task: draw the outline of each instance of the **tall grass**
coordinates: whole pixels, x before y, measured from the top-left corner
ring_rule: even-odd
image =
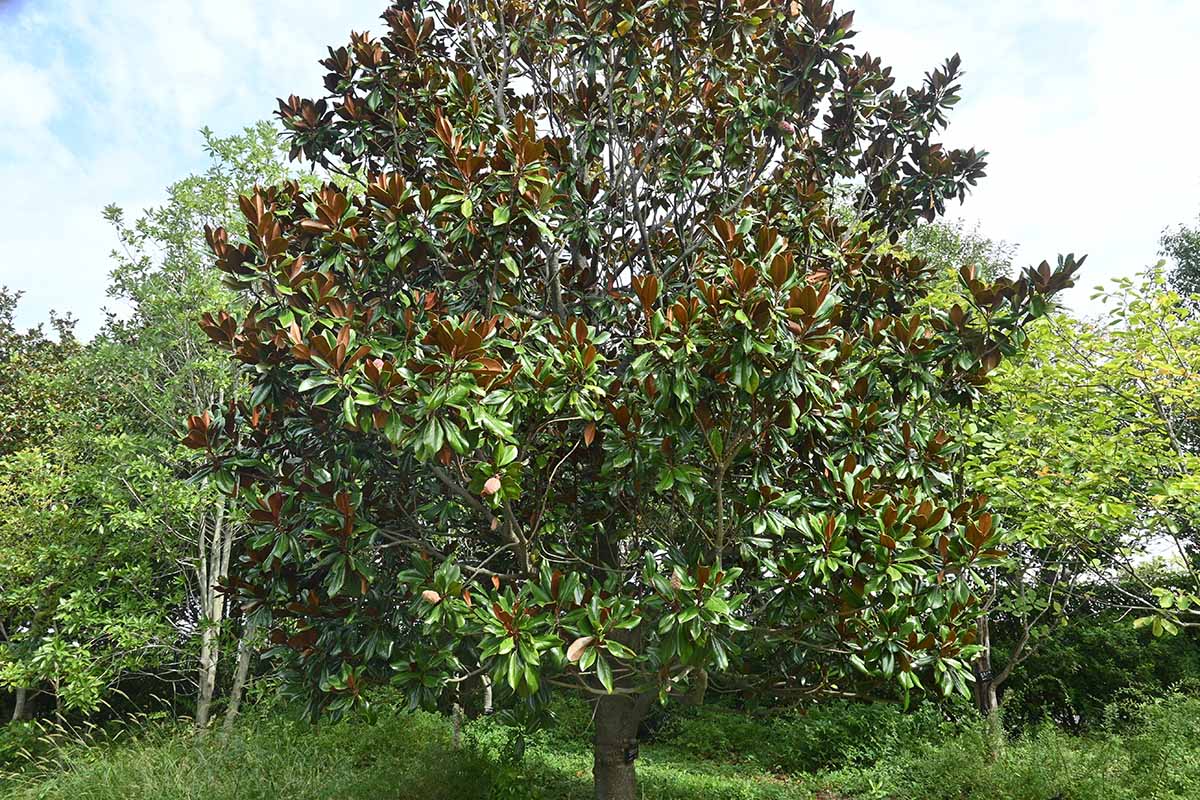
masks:
[[[249,719],[228,739],[215,735],[198,738],[183,726],[151,725],[133,742],[87,746],[59,742],[40,768],[0,785],[0,796],[21,800],[235,800],[294,798],[298,800],[579,800],[590,797],[590,756],[580,731],[568,726],[533,736],[519,760],[505,744],[512,731],[487,718],[468,724],[462,748],[453,748],[449,723],[435,714],[386,712],[367,719],[314,726],[270,716]],[[887,753],[873,763],[850,762],[816,772],[781,772],[779,766],[804,762],[811,754],[764,756],[761,742],[753,758],[734,756],[720,746],[746,749],[737,737],[754,736],[755,727],[729,712],[697,714],[687,725],[664,728],[656,743],[644,746],[638,765],[646,800],[910,800],[1200,800],[1200,699],[1175,696],[1117,715],[1107,731],[1079,738],[1046,726],[1010,742],[997,758],[991,757],[985,730],[970,724],[934,730],[924,723],[893,722],[890,729],[912,737],[887,739]],[[818,723],[831,745],[839,741],[835,717],[827,712]],[[777,747],[813,747],[812,740],[796,733],[776,741]],[[787,730],[779,720],[757,727],[759,739]],[[701,747],[707,725],[719,747]],[[862,724],[847,710],[846,730]],[[803,727],[803,718],[786,723]]]

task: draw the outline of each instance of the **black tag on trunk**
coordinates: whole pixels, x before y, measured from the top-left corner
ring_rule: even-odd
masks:
[[[624,761],[627,765],[633,763],[638,757],[639,753],[638,742],[635,740],[625,746],[624,753]]]

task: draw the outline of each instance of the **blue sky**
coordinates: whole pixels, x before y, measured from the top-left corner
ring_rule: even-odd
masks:
[[[3,221],[0,283],[25,292],[19,321],[29,325],[44,319],[50,308],[76,313],[87,336],[102,323],[108,256],[115,243],[99,212],[110,201],[132,211],[159,201],[164,186],[205,164],[198,129],[206,124],[224,135],[272,113],[277,95],[318,93],[325,46],[344,42],[350,30],[379,29],[384,0],[341,0],[329,3],[239,0],[0,0],[0,155],[0,217]],[[980,146],[991,152],[989,176],[958,213],[990,236],[1018,245],[1018,263],[1035,262],[1068,251],[1091,254],[1082,284],[1067,300],[1086,313],[1090,286],[1113,276],[1132,273],[1157,259],[1157,239],[1165,226],[1195,219],[1200,209],[1200,148],[1193,147],[1200,121],[1192,84],[1199,65],[1200,4],[1192,0],[1003,0],[841,0],[839,9],[855,8],[860,46],[895,66],[899,80],[911,83],[951,53],[960,52],[968,75],[948,138],[952,144]]]

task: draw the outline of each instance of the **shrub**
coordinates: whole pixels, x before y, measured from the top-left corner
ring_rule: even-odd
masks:
[[[1175,687],[1195,692],[1200,689],[1200,638],[1188,631],[1173,637],[1156,637],[1108,614],[1072,620],[1071,624],[1060,629],[1014,672],[1004,699],[1007,721],[1015,732],[1047,720],[1075,731],[1089,730],[1107,724],[1106,707],[1133,698],[1138,705],[1148,698],[1165,696]]]
[[[889,757],[915,741],[939,742],[954,728],[935,705],[926,705],[906,714],[897,705],[882,703],[858,703],[834,701],[807,709],[755,715],[709,706],[683,710],[671,716],[657,734],[656,741],[707,759],[751,762],[771,771],[792,774],[870,763]]]
[[[1200,798],[1200,740],[1195,734],[1200,708],[1199,699],[1175,695],[1139,705],[1124,702],[1116,715],[1124,720],[1117,730],[1076,737],[1045,723],[1012,740],[994,760],[990,755],[989,735],[982,721],[962,725],[955,734],[938,743],[920,742],[892,757],[865,769],[839,771],[824,776],[822,786],[852,798],[919,798],[933,800],[1179,800]]]

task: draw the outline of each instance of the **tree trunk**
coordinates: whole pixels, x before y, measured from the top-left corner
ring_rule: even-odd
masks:
[[[203,625],[199,663],[198,690],[195,724],[201,731],[207,727],[216,686],[220,644],[219,637],[219,627],[224,617],[224,596],[217,591],[219,580],[227,569],[231,544],[231,537],[225,523],[225,502],[223,498],[216,509],[211,540],[205,543],[203,523],[200,529],[201,624]]]
[[[493,712],[493,687],[491,677],[485,673],[482,677],[483,689],[483,715],[491,715]]]
[[[975,679],[974,694],[976,706],[988,727],[991,756],[995,760],[1004,746],[1004,735],[1000,717],[997,691],[998,683],[992,669],[989,617],[985,614],[979,618],[977,625],[978,641],[981,647],[980,654],[972,666]]]
[[[464,711],[461,701],[461,693],[462,689],[461,676],[455,676],[461,679],[454,684],[453,694],[452,711],[452,745],[453,749],[457,750],[461,748],[462,736],[462,732],[464,721]]]
[[[598,699],[594,722],[595,727],[593,772],[596,800],[637,800],[638,796],[635,763],[638,727],[653,695],[638,697],[626,695],[609,695]]]
[[[244,627],[242,635],[239,641],[234,680],[230,692],[229,702],[226,711],[223,726],[226,733],[232,729],[236,718],[239,712],[246,682],[248,677],[251,660],[255,649],[254,638],[256,634],[256,627],[248,622]]]
[[[218,655],[216,643],[216,622],[207,618],[202,635],[199,668],[198,689],[195,722],[198,729],[204,729],[208,726],[212,702],[214,696]]]
[[[452,707],[452,748],[456,750],[461,749],[463,721],[463,709],[460,703],[456,701]]]
[[[11,722],[17,722],[25,720],[27,707],[28,690],[25,686],[16,687],[15,694],[14,706],[11,718]]]

